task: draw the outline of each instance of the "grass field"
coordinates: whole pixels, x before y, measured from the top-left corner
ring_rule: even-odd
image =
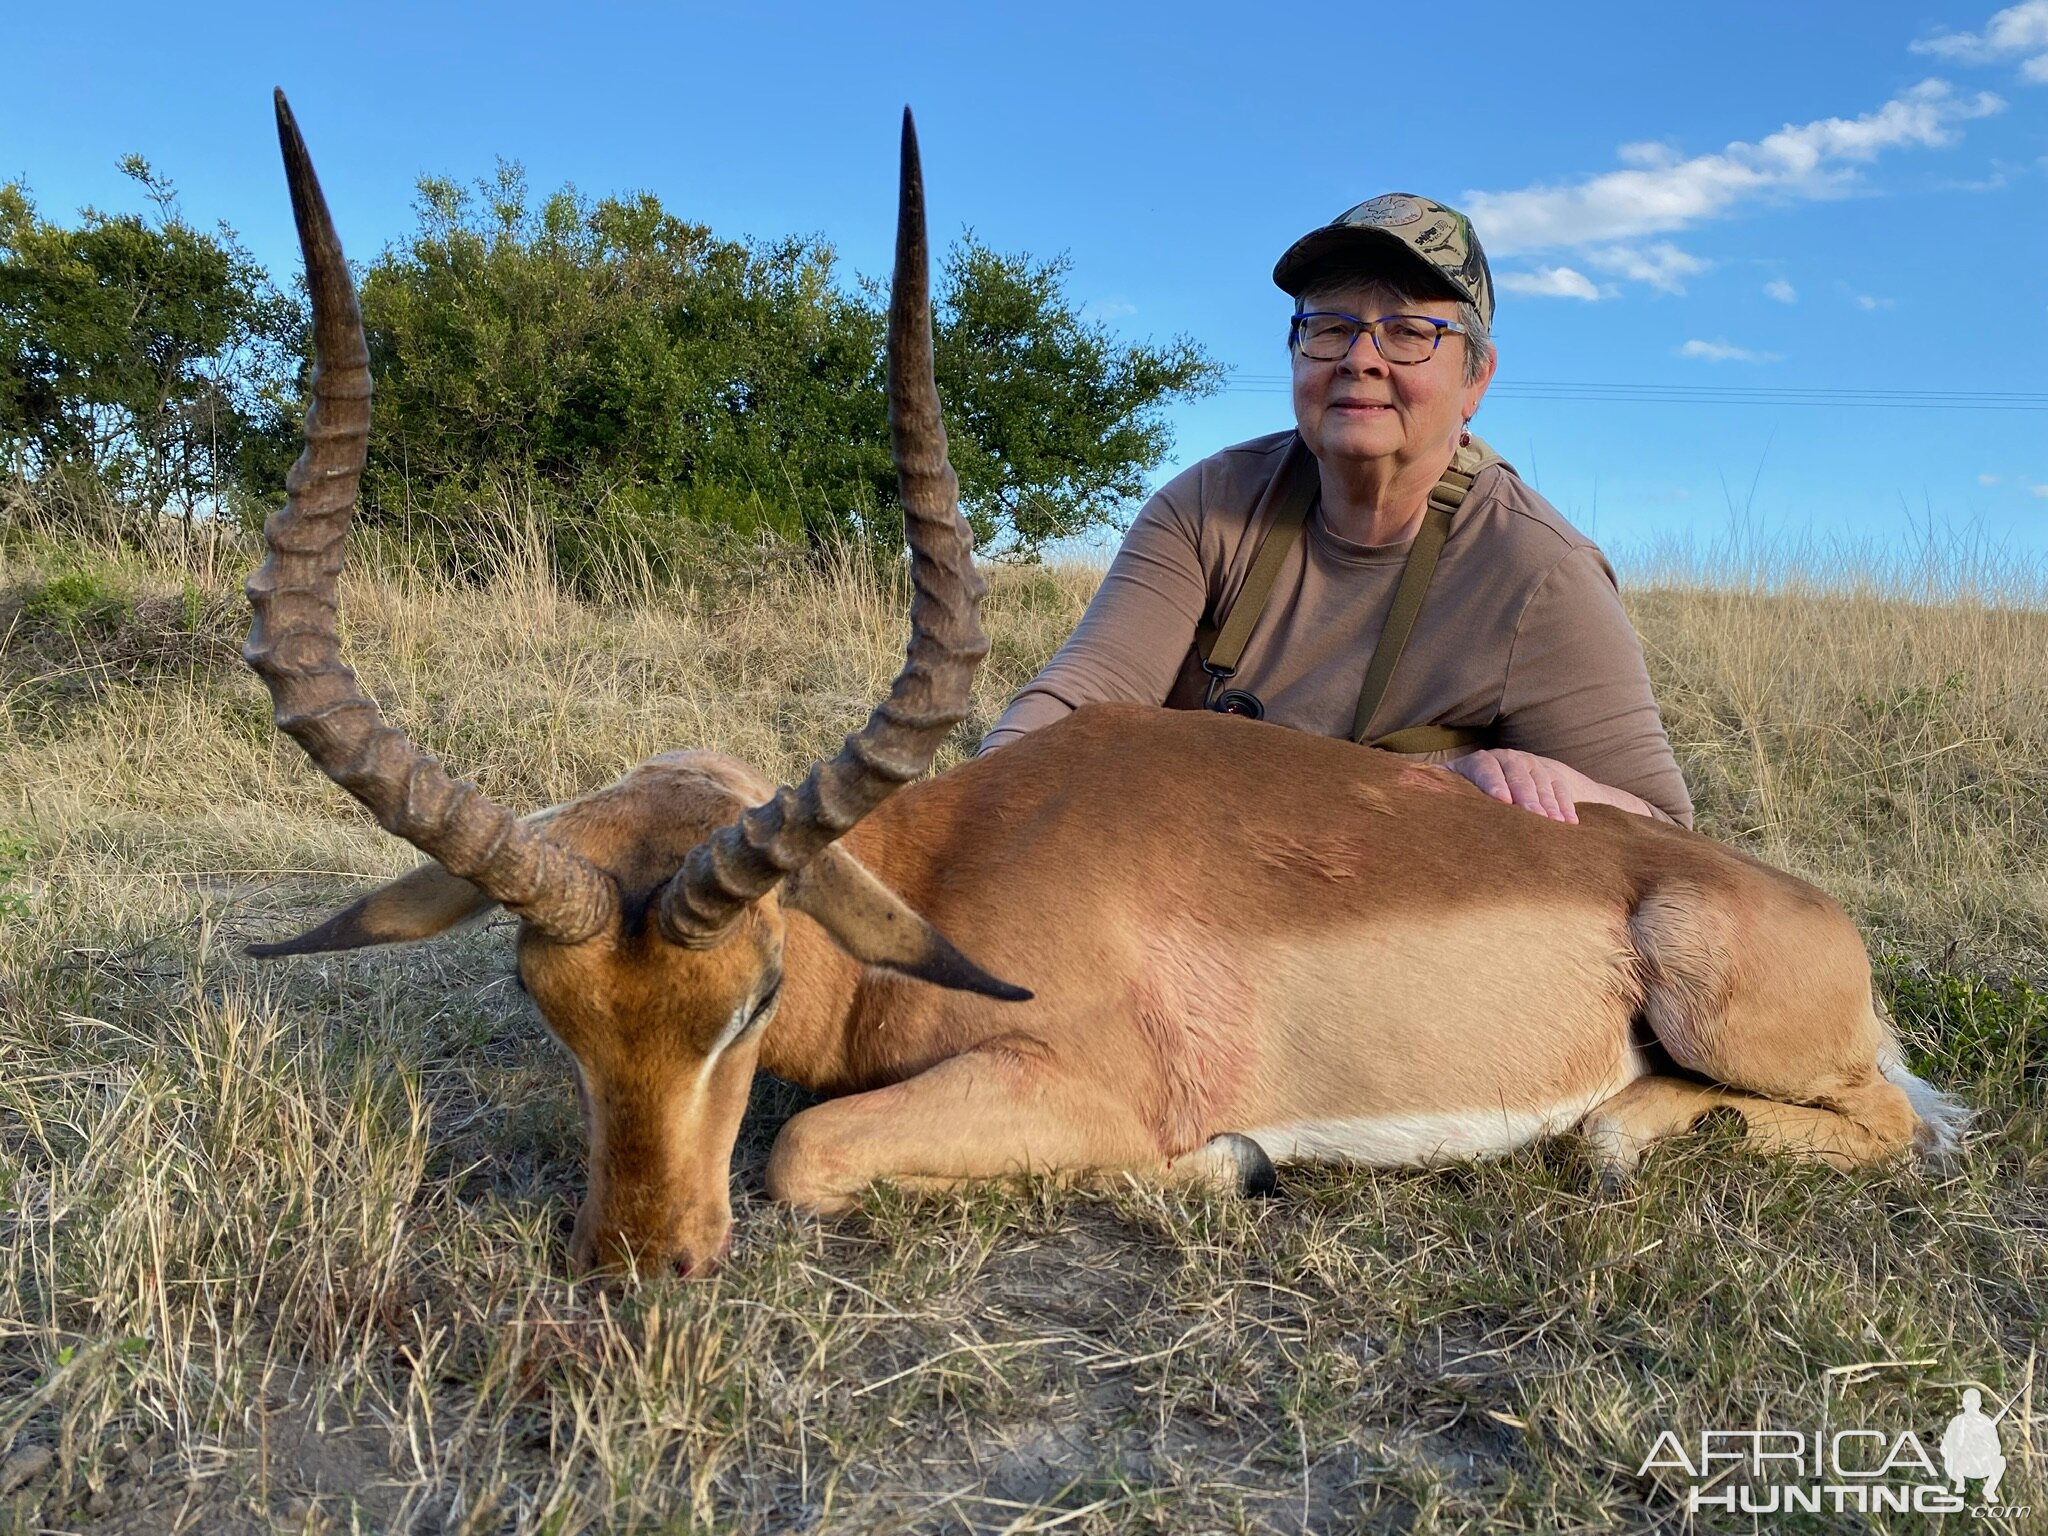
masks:
[[[1664,1148],[1626,1193],[1603,1197],[1573,1142],[1437,1173],[1289,1172],[1265,1202],[1033,1184],[916,1201],[879,1189],[853,1217],[821,1224],[760,1197],[765,1148],[801,1096],[761,1081],[735,1163],[735,1254],[715,1279],[610,1289],[568,1282],[564,1247],[582,1167],[571,1071],[512,983],[506,927],[392,955],[257,966],[240,946],[287,932],[413,861],[273,732],[263,694],[239,663],[241,555],[215,580],[45,540],[0,551],[0,1528],[120,1531],[1349,1531],[1920,1530],[1929,1516],[1685,1514],[1685,1474],[1643,1465],[1665,1429],[1694,1448],[1703,1429],[1912,1430],[1931,1451],[1970,1383],[2006,1413],[2004,1515],[1946,1517],[1969,1531],[2048,1530],[2048,653],[2037,590],[1887,592],[1838,573],[1709,587],[1666,578],[1629,597],[1704,830],[1820,883],[1861,921],[1917,1067],[1982,1111],[1967,1157],[1953,1171],[1840,1173],[1759,1159],[1712,1130]],[[522,811],[600,784],[660,748],[716,745],[790,776],[860,719],[900,659],[902,598],[885,580],[745,557],[688,589],[572,601],[522,558],[467,588],[359,575],[347,584],[344,624],[368,687],[416,737]],[[1062,570],[1002,572],[985,613],[996,644],[956,757],[1074,622],[1094,578]]]

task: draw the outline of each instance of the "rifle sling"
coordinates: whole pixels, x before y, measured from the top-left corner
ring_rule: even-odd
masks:
[[[1266,603],[1279,570],[1297,540],[1320,494],[1315,462],[1297,436],[1267,496],[1278,502],[1278,510],[1256,553],[1246,580],[1219,630],[1198,632],[1197,643],[1203,666],[1213,679],[1226,679],[1235,673],[1251,632]]]
[[[1459,453],[1429,494],[1427,511],[1406,558],[1386,623],[1367,667],[1350,738],[1394,752],[1421,753],[1483,746],[1488,733],[1477,729],[1429,725],[1411,727],[1374,738],[1367,735],[1418,617],[1454,515],[1468,494],[1478,470],[1495,458],[1483,445]],[[1280,570],[1318,499],[1319,482],[1310,459],[1298,440],[1271,492],[1279,507],[1221,628],[1197,631],[1198,654],[1213,683],[1232,677]]]

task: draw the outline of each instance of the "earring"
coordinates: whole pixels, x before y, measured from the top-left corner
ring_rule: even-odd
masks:
[[[1468,429],[1462,429],[1459,435],[1459,443],[1461,447],[1470,447],[1472,440],[1472,435]]]

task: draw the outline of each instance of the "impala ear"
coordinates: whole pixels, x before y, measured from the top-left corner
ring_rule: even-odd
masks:
[[[471,882],[454,875],[438,863],[429,862],[365,896],[304,934],[281,942],[247,946],[246,953],[257,959],[408,944],[443,937],[486,919],[500,904]],[[532,813],[521,819],[528,827],[541,827],[566,807],[566,801]]]
[[[1033,993],[995,978],[966,958],[941,934],[843,848],[830,845],[786,879],[780,891],[783,904],[811,916],[852,958],[950,989],[981,994],[1005,1001],[1027,1001]]]
[[[307,932],[283,942],[249,945],[246,953],[258,958],[332,952],[417,942],[449,934],[488,916],[499,904],[477,886],[430,862],[369,894]]]

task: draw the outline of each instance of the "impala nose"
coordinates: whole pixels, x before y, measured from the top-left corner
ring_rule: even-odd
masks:
[[[580,1278],[621,1278],[636,1271],[643,1277],[651,1278],[664,1270],[680,1278],[705,1279],[716,1273],[730,1256],[731,1236],[729,1229],[715,1244],[699,1247],[679,1244],[669,1247],[665,1261],[642,1250],[643,1257],[635,1262],[624,1247],[604,1252],[596,1242],[579,1239],[572,1242],[569,1255],[573,1273]]]
[[[729,1233],[710,1251],[699,1254],[683,1251],[678,1252],[671,1261],[671,1270],[680,1277],[691,1279],[708,1279],[723,1267],[730,1254],[731,1241]]]

